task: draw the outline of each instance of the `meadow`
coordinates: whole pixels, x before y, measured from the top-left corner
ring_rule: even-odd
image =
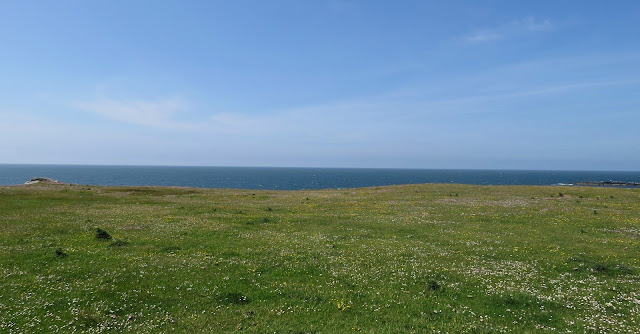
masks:
[[[204,333],[208,332],[267,333],[577,333],[635,333],[640,326],[640,190],[586,187],[490,186],[435,184],[304,191],[272,191],[154,187],[107,187],[72,185],[37,184],[25,186],[0,187],[0,333]]]

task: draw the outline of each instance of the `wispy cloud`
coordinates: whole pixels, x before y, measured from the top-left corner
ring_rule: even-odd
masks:
[[[214,133],[234,136],[241,135],[246,139],[255,140],[261,138],[267,138],[291,145],[293,140],[301,142],[335,142],[341,145],[356,145],[366,143],[381,143],[394,140],[389,135],[400,141],[414,137],[415,130],[429,126],[434,116],[440,119],[472,114],[492,114],[503,111],[499,106],[505,103],[510,104],[519,102],[522,98],[550,96],[597,88],[639,85],[640,80],[620,80],[618,81],[599,81],[567,83],[549,86],[541,86],[519,87],[500,92],[491,92],[440,99],[421,98],[415,99],[391,94],[329,104],[302,107],[256,114],[219,113],[211,116],[208,125]],[[436,132],[440,129],[431,128]]]
[[[344,133],[356,134],[367,121],[354,122],[356,117],[361,117],[360,110],[350,110],[342,104],[314,106],[252,114],[232,113],[220,113],[212,115],[208,124],[209,128],[220,134],[227,134],[247,138],[251,137],[277,139],[285,143],[292,140],[319,142],[341,138],[345,138]],[[350,136],[350,141],[358,141],[357,136]]]
[[[100,115],[106,118],[122,122],[152,127],[167,128],[189,128],[195,126],[192,124],[175,120],[176,114],[185,109],[185,103],[179,99],[149,100],[117,100],[109,98],[101,97],[92,101],[77,103],[76,107],[82,110]]]
[[[525,34],[549,31],[553,29],[554,27],[550,20],[538,20],[533,17],[526,18],[517,20],[491,28],[478,29],[467,35],[464,39],[467,43],[475,44],[491,42],[519,36]]]
[[[588,90],[586,89],[638,85],[640,84],[640,80],[619,80],[617,81],[602,81],[580,82],[568,83],[541,87],[543,86],[514,89],[508,91],[490,94],[490,93],[468,96],[439,100],[434,100],[424,101],[422,105],[435,107],[442,106],[457,106],[460,108],[453,109],[458,113],[466,114],[483,112],[488,113],[492,111],[489,109],[480,109],[464,108],[467,106],[475,104],[486,103],[511,100],[528,97],[547,96],[561,94],[573,91]],[[440,109],[431,109],[434,113]],[[451,108],[446,110],[450,112]]]

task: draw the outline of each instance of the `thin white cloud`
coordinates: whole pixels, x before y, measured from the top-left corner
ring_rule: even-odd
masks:
[[[480,43],[487,42],[495,40],[498,40],[503,38],[503,34],[501,34],[495,31],[487,30],[479,30],[468,36],[467,36],[466,40],[469,42],[474,43]]]
[[[522,20],[516,21],[513,24],[520,27],[524,31],[532,32],[541,31],[550,31],[553,27],[549,19],[542,21],[537,21],[534,17],[529,17]]]
[[[379,114],[381,110],[388,111],[384,107],[371,101],[362,104],[344,103],[326,104],[254,113],[218,113],[210,116],[210,122],[206,124],[208,129],[208,133],[243,141],[250,142],[252,146],[275,142],[288,147],[299,147],[303,150],[308,145],[317,145],[334,147],[334,145],[360,145],[384,134],[384,131],[375,130],[388,125],[384,115]]]
[[[506,24],[503,24],[493,28],[478,29],[467,35],[464,39],[467,43],[474,44],[484,43],[496,41],[523,35],[524,34],[551,31],[554,27],[550,20],[538,20],[532,17],[516,20],[515,20]]]
[[[190,128],[194,126],[193,124],[177,121],[175,119],[176,114],[185,109],[185,105],[180,99],[148,100],[118,100],[102,97],[93,101],[77,103],[76,107],[82,110],[96,114],[112,120],[151,127],[168,128]]]
[[[543,96],[563,93],[563,92],[594,88],[636,85],[640,84],[640,80],[620,80],[618,81],[598,81],[588,82],[570,83],[544,87],[538,87],[522,89],[518,89],[506,92],[495,94],[485,94],[440,100],[426,101],[425,105],[439,106],[446,105],[456,105],[500,101],[520,98],[524,97]],[[460,108],[460,112],[465,113],[473,113],[479,111],[471,111]],[[481,110],[481,112],[487,112],[487,110]]]
[[[640,80],[621,80],[613,81],[574,82],[550,86],[523,87],[497,93],[489,93],[440,99],[408,99],[394,94],[364,98],[354,101],[347,101],[329,104],[302,107],[257,114],[220,113],[211,116],[209,126],[219,134],[242,135],[254,139],[266,136],[271,140],[278,138],[285,144],[294,138],[299,139],[306,138],[315,141],[337,141],[343,144],[353,144],[372,141],[381,138],[386,138],[388,133],[393,133],[397,138],[411,137],[413,132],[404,130],[419,126],[425,126],[431,116],[437,115],[446,116],[470,114],[494,113],[501,109],[495,109],[496,103],[511,102],[528,97],[547,96],[586,89],[634,85],[640,84]]]

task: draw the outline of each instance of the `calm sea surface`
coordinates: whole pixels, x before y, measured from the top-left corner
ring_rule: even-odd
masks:
[[[484,185],[542,185],[567,184],[588,181],[613,181],[640,182],[640,172],[572,171],[477,170],[394,169],[320,168],[271,168],[237,167],[182,167],[160,166],[101,166],[79,165],[0,165],[0,185],[10,185],[21,184],[35,177],[48,177],[68,183],[99,185],[172,186],[214,188],[268,189],[296,190],[301,189],[348,188],[402,184],[433,183],[454,183]]]

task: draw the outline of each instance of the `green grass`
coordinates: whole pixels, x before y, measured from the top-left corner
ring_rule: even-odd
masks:
[[[81,332],[169,333],[232,332],[265,333],[423,333],[427,332],[518,333],[545,332],[634,333],[640,326],[640,190],[634,189],[567,187],[433,185],[395,186],[345,190],[273,191],[139,187],[95,187],[59,185],[32,185],[0,188],[0,333]],[[96,238],[98,228],[107,232],[111,238]]]

